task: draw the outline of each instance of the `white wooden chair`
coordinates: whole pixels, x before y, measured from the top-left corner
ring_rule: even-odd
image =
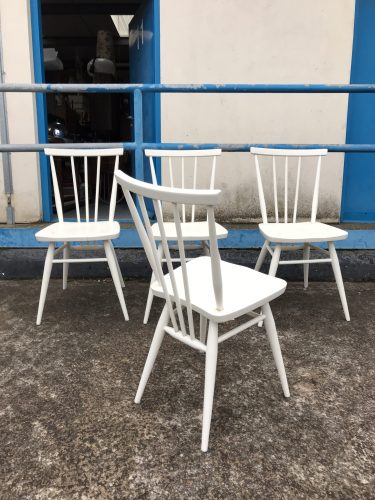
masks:
[[[98,220],[98,212],[100,183],[101,157],[114,157],[114,172],[118,172],[119,158],[123,153],[122,148],[114,149],[100,149],[94,150],[72,149],[59,149],[47,148],[43,151],[50,159],[55,202],[58,217],[58,221],[42,229],[35,234],[37,241],[48,242],[48,247],[43,276],[36,324],[40,325],[41,321],[52,267],[54,263],[63,263],[63,290],[67,288],[69,263],[107,262],[110,270],[125,320],[129,320],[122,288],[125,286],[112,242],[120,233],[120,225],[114,218],[117,190],[117,185],[114,175],[108,217],[103,221]],[[70,158],[70,163],[74,194],[74,203],[76,212],[77,222],[69,222],[64,220],[62,202],[58,183],[54,157],[61,157]],[[97,157],[96,164],[94,210],[93,221],[90,217],[89,177],[88,158]],[[81,213],[79,199],[79,191],[77,185],[78,170],[75,162],[75,158],[83,158],[83,180],[85,204],[85,217],[81,219]],[[106,257],[84,258],[70,258],[71,250],[104,250]],[[55,258],[62,250],[63,258]],[[72,247],[71,242],[81,243]],[[56,249],[57,243],[63,244]]]
[[[168,171],[167,179],[162,181],[162,185],[167,185],[171,187],[179,187],[184,188],[190,186],[194,189],[205,184],[200,178],[204,172],[205,177],[209,179],[205,187],[210,189],[214,189],[217,157],[221,155],[221,149],[191,150],[178,151],[176,150],[156,150],[146,149],[145,154],[149,159],[150,165],[151,177],[153,184],[158,185],[154,161],[154,158],[164,159],[168,163],[165,166]],[[188,207],[182,205],[182,222],[181,227],[183,238],[185,242],[185,249],[197,249],[201,247],[205,255],[209,255],[209,246],[207,242],[209,238],[208,220],[196,221],[196,206]],[[144,324],[147,324],[153,300],[152,282],[156,277],[152,275],[146,306],[144,318]],[[171,242],[177,241],[176,229],[173,222],[165,222],[165,228],[167,239]],[[223,226],[216,224],[216,234],[219,239],[226,238],[228,233]],[[156,240],[160,242],[160,234],[158,228],[158,224],[153,224],[153,233]],[[209,165],[203,165],[198,168],[198,160],[208,157]],[[159,258],[164,262],[162,246],[159,243],[158,250]],[[192,243],[200,241],[199,245]]]
[[[329,225],[316,221],[318,204],[321,164],[322,156],[327,155],[327,149],[291,150],[272,149],[251,147],[250,152],[254,155],[262,220],[259,229],[265,240],[254,270],[260,270],[268,251],[272,257],[268,275],[275,276],[279,265],[298,264],[303,264],[304,272],[304,287],[308,288],[309,263],[331,263],[336,281],[346,320],[350,322],[350,318],[339,262],[335,248],[334,241],[343,240],[349,236],[347,232]],[[316,161],[315,180],[312,194],[311,215],[309,221],[297,222],[297,217],[302,171],[302,160],[309,157]],[[263,185],[260,162],[259,157],[272,157],[271,174],[268,170],[267,176],[268,182],[273,184],[270,190],[273,195],[275,222],[268,222],[268,214],[273,210],[267,211],[265,194]],[[280,260],[281,251],[303,250],[303,260]],[[283,217],[279,215],[279,192],[278,188],[280,184],[283,195]],[[324,254],[326,258],[310,259],[310,248]],[[293,160],[295,162],[296,178],[293,186],[290,180]],[[327,243],[328,250],[315,246],[314,243]],[[289,206],[289,194],[294,191],[293,205]],[[278,169],[283,167],[282,180],[278,174]],[[281,158],[283,165],[279,164]]]
[[[221,261],[218,249],[216,226],[214,216],[214,206],[219,202],[220,190],[200,190],[173,188],[157,186],[134,179],[119,171],[116,175],[118,183],[122,186],[129,208],[149,261],[156,278],[151,284],[154,295],[164,299],[165,304],[157,325],[135,399],[139,404],[152,369],[165,333],[185,344],[204,353],[206,361],[205,372],[203,423],[201,449],[207,452],[215,382],[218,345],[229,338],[263,320],[285,397],[290,396],[276,329],[269,302],[282,294],[286,287],[285,281],[255,271],[249,268]],[[184,205],[195,205],[206,210],[209,232],[210,256],[201,256],[187,261],[185,254],[185,242],[182,230],[181,214]],[[168,245],[167,223],[163,222],[162,202],[171,202],[180,261],[181,266],[174,268],[175,261],[171,257]],[[155,238],[155,228],[151,225],[146,208],[145,199],[151,199],[154,207],[168,273],[164,276]],[[244,323],[218,336],[219,324],[234,320],[241,316],[246,316]],[[195,318],[199,319],[199,337],[196,330]],[[137,199],[141,214],[137,210],[132,195]],[[259,315],[253,310],[262,307],[262,311]]]

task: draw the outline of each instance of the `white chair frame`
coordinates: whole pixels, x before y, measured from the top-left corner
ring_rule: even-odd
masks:
[[[42,318],[49,281],[53,264],[63,264],[63,291],[67,288],[69,264],[78,263],[107,262],[110,270],[125,320],[129,319],[122,289],[125,285],[113,245],[112,240],[118,237],[120,232],[120,225],[114,220],[117,192],[117,183],[114,175],[110,200],[108,220],[104,221],[98,221],[101,157],[114,157],[114,173],[118,172],[119,158],[124,152],[121,148],[87,150],[83,149],[67,149],[47,148],[43,151],[50,159],[52,179],[58,222],[44,228],[36,234],[36,240],[49,243],[45,262],[36,324],[40,326]],[[54,158],[61,157],[70,158],[70,163],[72,175],[74,194],[74,200],[77,222],[70,222],[64,221],[63,209],[58,182]],[[97,157],[96,171],[94,214],[93,220],[90,216],[88,181],[89,177],[88,158]],[[85,208],[84,220],[82,220],[80,208],[75,158],[83,158],[84,178]],[[71,250],[104,250],[106,257],[80,258],[70,258]],[[56,258],[60,252],[63,252],[63,258]],[[77,242],[80,244],[72,246],[71,242]],[[55,247],[61,241],[61,246]]]
[[[349,236],[347,232],[316,221],[318,204],[322,157],[327,155],[328,149],[287,150],[251,147],[250,152],[254,156],[261,213],[263,223],[258,226],[265,239],[254,270],[260,270],[268,252],[272,257],[269,269],[269,275],[276,276],[278,265],[287,265],[302,264],[304,272],[304,287],[308,288],[309,264],[331,263],[333,270],[346,320],[350,322],[350,317],[339,262],[335,248],[334,241],[345,239]],[[299,196],[301,180],[302,158],[317,158],[311,209],[310,222],[297,222]],[[272,157],[272,174],[274,211],[275,223],[269,223],[259,157]],[[291,221],[289,221],[289,176],[290,172],[289,165],[289,158],[297,158],[297,171]],[[284,158],[283,218],[279,213],[279,194],[277,176],[277,158]],[[280,260],[281,251],[303,250],[303,258],[296,260]],[[325,257],[317,259],[310,259],[310,249],[320,252]],[[327,243],[328,250],[315,246],[316,242]],[[275,225],[278,225],[277,238],[273,236]]]
[[[214,189],[215,182],[217,158],[222,154],[221,149],[189,150],[175,150],[145,149],[145,155],[149,160],[152,183],[157,186],[158,184],[154,159],[167,160],[167,166],[169,177],[169,187],[180,187],[184,189],[187,185],[186,175],[191,167],[193,174],[192,189],[196,189],[198,182],[198,163],[200,158],[212,158],[209,174],[209,189]],[[195,250],[201,248],[204,255],[209,255],[209,242],[208,225],[202,233],[202,223],[197,223],[196,218],[196,206],[192,204],[191,209],[190,218],[185,204],[181,206],[182,223],[182,232],[185,242],[185,249]],[[152,283],[155,278],[154,273],[151,279],[145,311],[144,318],[144,325],[148,322],[153,300]],[[217,234],[219,238],[225,238],[227,235],[227,230],[223,227],[217,224]],[[162,262],[166,263],[163,253],[162,245],[158,245],[158,255]],[[176,171],[178,168],[181,180],[180,186],[177,186]],[[176,241],[176,234],[169,235],[167,235],[170,242]],[[194,241],[200,241],[200,246],[192,243]],[[159,235],[155,234],[155,238],[160,241]],[[175,161],[179,161],[179,165],[176,165]]]
[[[250,269],[221,261],[218,247],[214,213],[214,208],[220,197],[220,190],[205,190],[183,189],[157,186],[134,179],[119,171],[116,176],[118,182],[122,187],[130,211],[150,264],[157,280],[153,285],[153,292],[165,300],[165,305],[160,316],[135,398],[135,403],[140,403],[145,387],[150,375],[163,339],[166,333],[184,344],[204,353],[206,358],[202,436],[201,447],[202,451],[207,451],[208,445],[214,392],[218,349],[218,345],[226,340],[263,320],[285,397],[290,395],[276,329],[269,302],[284,292],[286,285],[285,281],[256,272]],[[185,243],[183,238],[180,207],[185,204],[190,205],[196,204],[206,209],[209,228],[210,256],[204,256],[189,260],[185,257]],[[163,202],[171,203],[176,230],[180,267],[174,268],[175,260],[171,258],[161,206]],[[152,200],[161,237],[160,244],[163,248],[168,274],[164,275],[153,230],[146,207],[145,198]],[[219,324],[244,315],[248,316],[245,323],[219,335],[218,328]],[[194,313],[199,315],[199,338],[195,329]],[[137,201],[140,208],[139,214],[132,194]],[[258,307],[262,308],[260,315],[254,311]]]

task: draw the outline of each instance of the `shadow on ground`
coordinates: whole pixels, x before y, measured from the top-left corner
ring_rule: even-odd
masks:
[[[124,323],[111,281],[72,281],[63,293],[60,280],[51,280],[42,326],[35,326],[40,281],[0,281],[0,428],[0,497],[4,499],[215,498],[374,498],[375,450],[374,422],[375,338],[375,283],[350,283],[346,286],[352,322],[345,322],[335,285],[331,283],[313,283],[306,292],[300,284],[289,284],[285,295],[273,302],[273,307],[291,390],[291,400],[284,400],[263,329],[256,327],[220,345],[216,388],[209,453],[200,453],[201,414],[203,390],[204,356],[169,338],[165,340],[141,405],[134,405],[133,400],[161,304],[157,300],[149,325],[143,326],[142,321],[148,286],[144,281],[127,282],[126,296],[131,322]]]

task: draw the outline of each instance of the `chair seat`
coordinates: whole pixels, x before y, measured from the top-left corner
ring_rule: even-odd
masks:
[[[54,242],[79,241],[93,241],[114,239],[118,237],[120,233],[120,224],[116,221],[101,221],[97,222],[62,222],[54,223],[38,231],[35,236],[38,241]]]
[[[253,310],[281,295],[285,290],[287,284],[284,280],[266,275],[243,266],[221,261],[221,267],[223,287],[223,299],[224,309],[220,311],[216,309],[215,299],[212,281],[210,257],[202,256],[189,261],[186,266],[188,277],[191,303],[194,310],[217,322],[223,322],[233,319]],[[181,302],[185,304],[185,295],[182,272],[182,268],[175,269],[175,277]],[[151,286],[153,293],[159,297],[164,297],[162,288],[158,282],[154,281]],[[172,298],[173,294],[172,287],[169,275],[166,275],[166,284]]]
[[[325,242],[330,241],[343,240],[348,237],[348,233],[341,229],[319,222],[301,222],[299,223],[263,223],[259,224],[259,229],[264,238],[272,242]]]
[[[209,240],[209,230],[207,221],[201,221],[199,222],[189,222],[181,223],[182,236],[185,241],[205,240]],[[177,240],[176,227],[174,222],[165,222],[164,227],[166,234],[166,238],[169,240]],[[227,229],[220,225],[216,223],[216,234],[218,239],[222,239],[227,237],[228,233]],[[160,240],[161,238],[158,224],[156,223],[152,225],[152,229],[155,239]]]

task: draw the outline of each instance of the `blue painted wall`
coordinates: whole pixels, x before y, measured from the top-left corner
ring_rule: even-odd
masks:
[[[143,3],[130,23],[130,44],[129,48],[130,78],[130,83],[160,83],[160,27],[159,0],[148,0]],[[160,142],[161,133],[160,130],[160,94],[156,93],[147,93],[143,95],[143,136],[144,142]],[[150,181],[150,173],[148,160],[144,159],[144,166],[145,178]],[[142,38],[142,24],[143,26],[143,41]]]
[[[0,227],[0,245],[4,248],[34,248],[47,247],[47,243],[38,242],[35,238],[35,234],[42,226],[32,226],[24,228],[12,228]],[[219,240],[219,244],[220,248],[254,249],[259,249],[262,247],[264,240],[258,229],[229,229],[228,238],[223,240]],[[349,235],[347,240],[337,241],[335,246],[339,249],[357,249],[375,250],[375,230],[363,229],[365,230],[348,230]],[[121,233],[119,238],[113,241],[115,248],[142,248],[136,229],[131,227],[121,229]],[[323,243],[318,245],[322,247],[326,247]]]
[[[375,222],[375,153],[363,153],[359,154],[347,153],[345,158],[341,215],[342,221]],[[350,83],[375,83],[375,0],[356,0],[356,6]],[[346,143],[373,143],[375,138],[375,94],[349,94],[349,100]]]
[[[34,77],[35,83],[45,83],[43,55],[42,30],[41,9],[41,0],[30,0],[30,9],[32,36],[32,42],[34,69]],[[53,220],[52,203],[52,195],[51,176],[47,158],[43,153],[39,153],[40,167],[41,188],[42,196],[42,220],[49,221]],[[38,139],[39,143],[48,143],[48,137],[47,112],[45,94],[37,93],[36,98],[37,121],[38,131]]]

